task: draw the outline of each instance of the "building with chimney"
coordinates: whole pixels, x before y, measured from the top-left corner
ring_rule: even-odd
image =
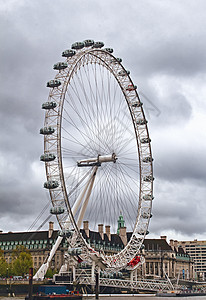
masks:
[[[194,267],[195,279],[202,280],[206,281],[206,241],[199,241],[196,239],[192,241],[184,241],[170,240],[170,246],[176,249],[180,248],[179,247],[183,248],[185,252],[189,255],[194,262]]]
[[[138,277],[155,278],[164,278],[168,276],[169,278],[190,279],[194,279],[194,265],[193,260],[185,250],[185,248],[167,243],[166,237],[164,235],[159,239],[145,239],[141,252],[141,253],[145,258],[145,263],[138,272]],[[12,251],[16,249],[19,246],[23,246],[30,251],[33,261],[33,266],[36,271],[39,268],[48,256],[58,236],[58,231],[53,229],[53,222],[50,222],[48,231],[23,232],[7,233],[0,232],[0,248],[4,253],[7,262],[11,262],[12,258]],[[117,233],[111,233],[109,224],[105,226],[101,224],[98,225],[98,231],[93,231],[89,229],[89,221],[83,221],[83,227],[81,230],[82,235],[87,242],[89,244],[99,252],[104,251],[104,253],[109,254],[117,253],[122,250],[130,239],[132,233],[126,231],[126,229],[122,215],[120,215]],[[64,263],[64,254],[67,250],[69,245],[66,239],[64,237],[51,263],[50,268],[58,271]]]

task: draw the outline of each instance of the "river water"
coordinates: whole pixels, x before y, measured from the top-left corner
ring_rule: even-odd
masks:
[[[138,294],[140,295],[125,295],[119,294],[121,295],[109,295],[99,296],[99,299],[102,300],[143,300],[172,300],[177,299],[188,300],[206,300],[206,296],[200,296],[182,297],[184,298],[180,297],[176,298],[177,297],[158,297],[150,295],[151,296],[143,295],[145,296]],[[0,297],[0,300],[19,300],[23,300],[26,298],[24,297],[20,297],[16,296],[18,297]],[[86,296],[82,298],[84,299],[87,300],[94,300],[95,298],[95,296]]]

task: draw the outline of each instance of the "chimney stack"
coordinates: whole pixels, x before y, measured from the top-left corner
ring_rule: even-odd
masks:
[[[176,247],[177,249],[178,245],[178,241],[176,240],[174,240],[174,247]]]
[[[111,236],[110,229],[110,225],[106,225],[105,228],[105,232],[109,240],[110,242],[111,240]]]
[[[127,240],[126,227],[120,227],[119,230],[119,235],[124,245],[125,247],[127,243]]]
[[[104,235],[103,228],[103,224],[98,224],[98,231],[100,235],[102,240],[104,240]]]
[[[89,221],[83,221],[83,228],[87,237],[89,238]]]
[[[167,240],[167,236],[160,236],[160,238],[165,240],[166,242]]]
[[[174,240],[172,239],[170,239],[170,244],[169,242],[170,247],[174,250]]]
[[[54,222],[51,222],[50,220],[49,225],[48,238],[50,239],[52,236],[54,228],[53,229]]]

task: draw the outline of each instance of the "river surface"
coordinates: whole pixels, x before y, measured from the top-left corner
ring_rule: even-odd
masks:
[[[154,296],[138,295],[124,295],[120,294],[122,295],[115,295],[109,296],[111,295],[99,296],[99,299],[102,300],[130,300],[128,299],[135,300],[135,299],[142,300],[153,300],[151,299],[160,300],[173,300],[177,299],[188,300],[206,300],[206,296],[200,296],[182,297],[158,297]],[[24,297],[20,297],[16,296],[18,297],[0,297],[0,300],[19,300],[23,300],[26,298]],[[95,296],[86,296],[82,298],[86,300],[91,300],[95,299]]]

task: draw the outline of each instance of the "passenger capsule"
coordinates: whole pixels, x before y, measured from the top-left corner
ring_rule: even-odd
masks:
[[[62,83],[58,80],[50,80],[49,83],[48,81],[46,86],[50,88],[59,87],[61,84]]]
[[[84,43],[82,42],[76,42],[72,44],[71,48],[77,50],[84,48]]]
[[[62,56],[65,57],[71,57],[75,55],[77,53],[75,52],[77,51],[73,50],[68,49],[70,50],[66,50],[62,52]]]
[[[120,58],[113,58],[113,60],[112,58],[110,62],[115,64],[123,62],[122,61],[122,59]]]
[[[149,201],[154,199],[154,197],[152,195],[148,194],[146,195],[144,195],[143,198],[144,200]]]
[[[48,180],[50,181],[46,181],[44,184],[44,188],[51,189],[57,188],[59,185],[58,181],[54,180]]]
[[[74,232],[75,231],[63,229],[59,231],[58,235],[61,237],[68,237],[68,238],[73,236]]]
[[[137,89],[137,86],[132,84],[131,84],[127,86],[126,90],[128,91],[132,91]]]
[[[56,102],[52,101],[50,102],[46,102],[42,104],[42,109],[52,109],[56,107],[57,106]]]
[[[154,177],[151,175],[147,175],[149,176],[146,176],[142,179],[146,182],[150,182],[154,181]]]
[[[61,70],[67,68],[68,66],[67,62],[59,62],[55,64],[54,63],[53,69],[57,70]]]
[[[128,70],[124,71],[124,70],[121,71],[117,74],[120,76],[125,76],[130,74],[130,71]]]
[[[140,119],[136,121],[136,124],[139,125],[143,125],[147,124],[147,121],[144,119]]]
[[[146,219],[150,218],[150,213],[144,212],[141,214],[142,218]]]
[[[140,248],[140,250],[141,250],[145,249],[145,245],[143,243]]]
[[[153,158],[149,156],[144,158],[141,160],[145,163],[148,163],[153,161]]]
[[[146,233],[142,230],[137,233],[140,235],[148,235],[149,233],[149,231],[146,231]]]
[[[54,133],[55,131],[55,129],[53,127],[49,126],[50,127],[45,127],[40,129],[40,134],[46,135],[50,135]]]
[[[135,107],[140,107],[144,104],[143,103],[138,101],[134,103],[133,102],[132,107],[137,108]]]
[[[82,249],[80,248],[69,248],[68,250],[68,254],[72,256],[76,256],[81,254],[82,253]]]
[[[82,43],[84,43],[85,47],[89,47],[94,45],[94,40],[86,40]]]
[[[64,213],[65,209],[64,211],[64,208],[60,207],[54,207],[50,209],[50,213],[55,215],[59,215]]]
[[[113,49],[111,48],[105,48],[104,50],[109,53],[113,53]]]
[[[151,139],[149,138],[143,138],[139,141],[143,144],[145,144],[151,142]]]
[[[54,154],[50,153],[44,153],[46,154],[42,154],[40,157],[40,161],[47,162],[49,162],[55,160],[56,156]]]
[[[104,43],[100,41],[96,42],[95,42],[93,46],[93,48],[102,48],[104,45]]]

